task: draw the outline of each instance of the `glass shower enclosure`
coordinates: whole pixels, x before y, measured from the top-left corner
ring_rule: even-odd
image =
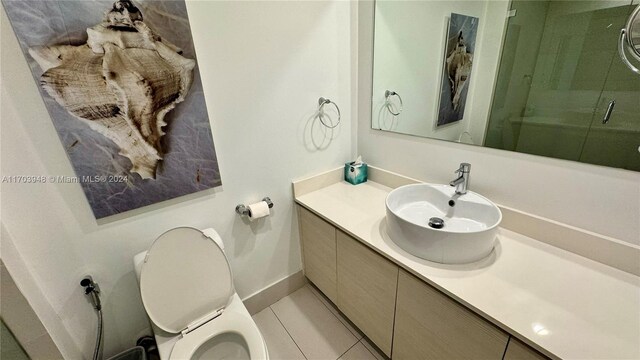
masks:
[[[627,68],[618,55],[617,49],[620,32],[635,7],[632,0],[566,1],[546,1],[512,0],[492,106],[484,145],[490,147],[614,167],[640,171],[640,77]]]

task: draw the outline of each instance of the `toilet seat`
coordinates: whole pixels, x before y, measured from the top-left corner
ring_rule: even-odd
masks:
[[[210,238],[197,229],[186,227],[178,227],[164,233],[154,241],[145,258],[141,269],[140,282],[141,297],[146,311],[153,323],[166,332],[176,334],[185,334],[190,332],[214,318],[220,315],[234,292],[231,270],[223,250]]]
[[[227,357],[260,360],[269,358],[265,342],[257,326],[233,287],[233,277],[218,234],[212,228],[207,235],[194,228],[183,227],[170,230],[158,237],[144,257],[139,272],[139,284],[143,304],[154,326],[170,334],[177,334],[172,337],[161,336],[163,344],[172,346],[165,350],[163,360],[167,357],[174,360],[191,359],[218,359]],[[159,351],[163,345],[159,343]]]
[[[232,311],[225,311],[222,315],[188,334],[176,342],[170,355],[170,359],[200,359],[205,360],[223,358],[220,356],[206,356],[194,358],[195,354],[222,335],[229,334],[238,335],[244,342],[248,351],[249,359],[268,359],[267,351],[261,334],[250,316]]]

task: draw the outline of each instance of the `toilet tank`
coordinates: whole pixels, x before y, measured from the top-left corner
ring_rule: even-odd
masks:
[[[135,255],[133,259],[135,274],[136,272],[136,278],[138,282],[138,286],[140,283],[140,278],[142,266],[144,262],[146,255],[148,251],[146,250]],[[204,235],[210,238],[215,241],[220,248],[224,251],[224,244],[220,236],[215,229],[211,228],[207,228],[201,231],[205,234]]]

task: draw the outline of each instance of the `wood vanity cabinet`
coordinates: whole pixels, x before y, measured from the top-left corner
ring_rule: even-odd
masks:
[[[388,356],[391,354],[398,273],[399,268],[393,263],[342,231],[337,230],[337,306],[358,328]]]
[[[298,215],[305,276],[317,286],[332,302],[337,303],[336,270],[336,228],[301,206],[298,206]]]
[[[395,360],[436,359],[493,359],[516,360],[541,360],[547,358],[518,340],[512,337],[481,317],[433,287],[399,267],[394,263],[301,206],[297,206],[305,276],[312,282],[372,341],[388,356]]]
[[[508,344],[503,360],[548,360],[548,358],[517,339],[513,337],[511,337]]]
[[[466,308],[426,283],[403,270],[399,270],[397,300],[393,346],[393,360],[412,359],[502,359],[508,340],[510,336]]]

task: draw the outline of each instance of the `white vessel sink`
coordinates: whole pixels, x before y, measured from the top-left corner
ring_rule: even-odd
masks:
[[[493,249],[502,215],[498,207],[486,198],[470,191],[463,195],[455,195],[455,188],[447,185],[413,184],[400,187],[390,192],[386,199],[386,214],[387,232],[392,241],[411,254],[434,262],[450,264],[459,264],[477,261],[489,255]],[[442,228],[435,228],[439,225],[437,218],[443,220]],[[449,205],[451,201],[455,202],[454,206]]]

